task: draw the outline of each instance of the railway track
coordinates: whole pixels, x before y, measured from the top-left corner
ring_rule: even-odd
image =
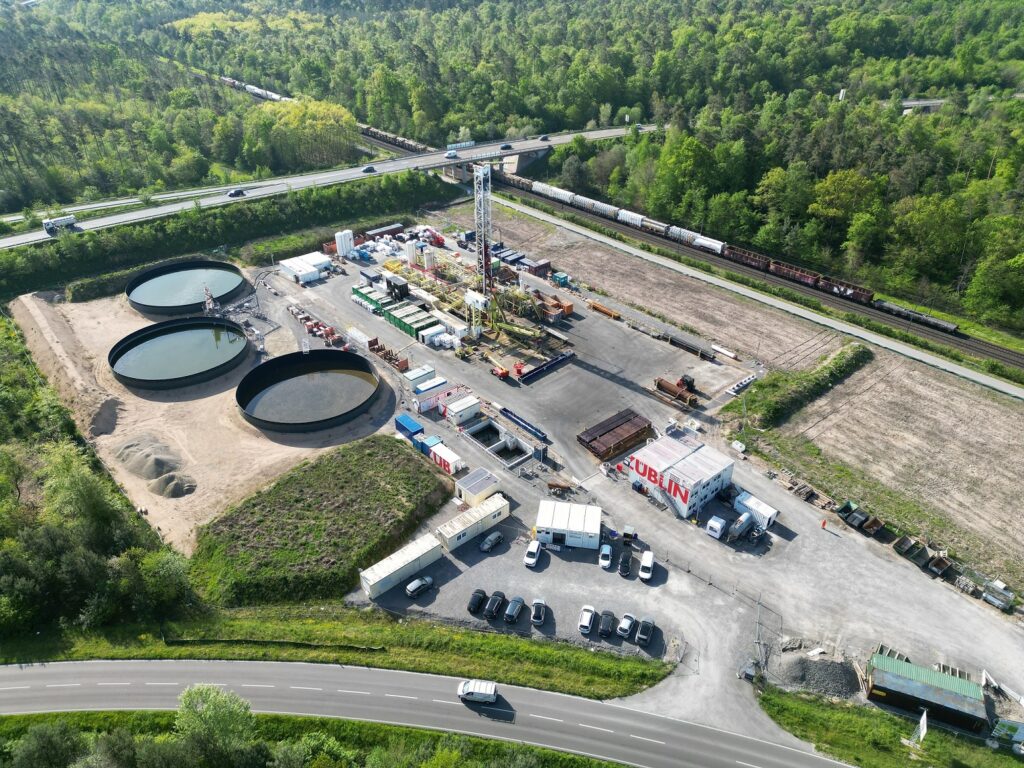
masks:
[[[672,240],[614,221],[507,184],[495,179],[493,183],[505,193],[523,199],[538,201],[559,212],[570,213],[581,219],[589,221],[637,240],[740,274],[814,298],[822,304],[844,311],[858,314],[872,320],[980,358],[990,359],[1024,370],[1024,354],[965,334],[949,334],[881,311],[873,307],[850,302],[759,270],[681,244]]]

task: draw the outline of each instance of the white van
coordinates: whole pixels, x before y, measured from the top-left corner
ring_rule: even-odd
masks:
[[[654,563],[654,554],[652,550],[647,550],[642,554],[639,571],[639,578],[644,581],[647,581],[651,579],[653,575]]]
[[[721,539],[727,527],[726,521],[718,516],[713,516],[708,522],[706,528],[706,533],[716,539]]]
[[[456,150],[450,150],[445,153],[445,159],[457,159],[458,155]]]
[[[481,680],[467,680],[462,682],[458,686],[457,693],[460,699],[467,702],[484,703],[494,703],[497,698],[496,682]]]

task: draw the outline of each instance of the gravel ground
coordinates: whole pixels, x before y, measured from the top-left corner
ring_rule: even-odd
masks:
[[[782,684],[786,687],[804,690],[835,698],[850,698],[860,693],[861,689],[857,674],[851,662],[809,658],[803,651],[783,656],[780,666]]]

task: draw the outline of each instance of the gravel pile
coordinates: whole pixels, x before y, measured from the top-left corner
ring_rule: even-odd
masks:
[[[851,662],[808,658],[804,653],[783,656],[781,666],[781,678],[783,685],[836,698],[848,698],[860,693],[860,683],[856,672]]]

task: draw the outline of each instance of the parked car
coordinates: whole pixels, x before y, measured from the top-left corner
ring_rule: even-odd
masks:
[[[481,552],[490,552],[499,544],[504,540],[503,536],[500,532],[496,531],[490,534],[480,543],[479,548]]]
[[[616,632],[618,636],[628,639],[636,623],[636,617],[632,614],[628,613],[624,613],[619,622]]]
[[[504,613],[504,621],[511,624],[516,622],[525,604],[525,600],[521,596],[516,596],[511,599]]]
[[[488,597],[487,593],[481,589],[476,589],[472,593],[467,606],[467,610],[471,613],[477,613],[487,601]]]
[[[543,625],[546,619],[547,607],[545,601],[541,598],[536,598],[532,601],[531,608],[531,614],[530,618],[531,624],[538,626]]]
[[[612,568],[614,553],[612,546],[608,544],[605,544],[600,547],[599,562],[602,568],[606,569],[610,569]]]
[[[462,701],[481,703],[494,703],[497,699],[497,692],[495,682],[480,680],[467,680],[460,683],[457,688],[457,694]]]
[[[415,598],[432,588],[434,582],[431,576],[426,576],[415,579],[406,586],[405,591],[409,598]]]
[[[546,142],[550,140],[548,135],[544,134],[539,137],[540,142],[541,141]]]
[[[240,197],[245,196],[246,193],[244,189],[239,188],[235,188],[228,191],[227,196],[232,198],[236,198]]]
[[[640,622],[636,632],[636,642],[639,646],[646,647],[652,638],[655,627],[655,623],[653,619],[649,617],[643,617]]]
[[[362,170],[363,173],[375,173],[376,171],[375,167],[372,165],[367,165],[369,166],[365,166]]]
[[[596,611],[594,607],[589,605],[584,605],[581,610],[579,618],[578,626],[580,633],[586,635],[590,634],[595,619]]]
[[[618,561],[618,574],[623,577],[629,577],[631,570],[631,564],[632,558],[631,553],[628,549],[623,551]]]
[[[484,616],[487,620],[496,618],[503,608],[505,597],[504,593],[500,591],[496,591],[489,597],[484,610]]]
[[[446,152],[444,157],[447,159],[454,159],[458,157],[457,150],[450,150]]]
[[[652,578],[654,569],[654,554],[652,550],[646,550],[641,557],[638,575],[642,581],[647,581]]]
[[[513,148],[511,144],[507,143],[500,145],[500,150],[510,150]]]
[[[615,616],[613,612],[609,610],[601,611],[598,633],[600,637],[609,637],[615,628]]]
[[[535,567],[538,561],[541,548],[541,543],[536,540],[532,540],[528,546],[523,561],[525,566],[531,568]]]

